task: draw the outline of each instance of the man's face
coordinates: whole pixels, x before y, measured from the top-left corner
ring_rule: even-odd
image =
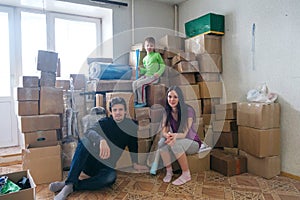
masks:
[[[111,113],[113,118],[117,123],[123,121],[123,120],[125,117],[125,106],[122,104],[115,104],[111,109]]]

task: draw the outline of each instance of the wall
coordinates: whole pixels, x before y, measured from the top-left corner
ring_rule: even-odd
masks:
[[[223,70],[222,77],[224,82],[226,98],[223,98],[224,102],[237,101],[246,101],[246,92],[264,82],[266,82],[271,91],[279,95],[278,101],[281,105],[281,147],[282,171],[293,175],[300,176],[300,155],[299,151],[300,133],[300,64],[300,41],[298,37],[300,30],[300,16],[298,12],[300,8],[300,1],[296,0],[251,0],[243,1],[229,0],[225,1],[221,0],[190,0],[179,5],[179,30],[184,33],[184,23],[190,20],[211,12],[225,15],[225,34],[222,39],[223,45]],[[252,42],[252,36],[251,32],[253,23],[256,23],[255,40],[255,49],[254,53],[251,52]]]

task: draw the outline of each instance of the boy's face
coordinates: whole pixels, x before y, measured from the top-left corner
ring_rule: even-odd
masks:
[[[115,104],[111,109],[111,113],[113,118],[117,123],[123,121],[123,120],[125,117],[125,106],[122,104]]]
[[[148,53],[153,52],[155,48],[155,45],[153,43],[146,41],[145,42],[145,47],[144,47],[147,52]]]

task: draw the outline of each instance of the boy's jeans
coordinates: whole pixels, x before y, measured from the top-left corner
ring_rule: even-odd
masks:
[[[103,164],[95,158],[93,156],[87,149],[84,145],[89,145],[90,143],[87,138],[82,138],[82,140],[79,140],[76,150],[73,157],[69,173],[66,181],[64,182],[67,184],[73,184],[73,190],[97,190],[107,186],[111,185],[115,182],[116,178],[116,173],[115,169],[113,169]],[[90,178],[79,180],[79,176],[82,171],[91,177]],[[99,148],[98,150],[95,149],[96,152],[99,152]],[[93,154],[98,156],[99,154]]]

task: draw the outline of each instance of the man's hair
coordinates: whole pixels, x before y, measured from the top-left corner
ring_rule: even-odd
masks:
[[[147,40],[147,42],[155,44],[155,39],[152,37],[148,37],[145,39],[145,43]]]
[[[115,97],[113,98],[112,98],[109,104],[109,108],[110,112],[112,111],[112,107],[117,104],[121,104],[124,105],[125,112],[127,109],[126,103],[124,99],[125,98],[119,97]]]

